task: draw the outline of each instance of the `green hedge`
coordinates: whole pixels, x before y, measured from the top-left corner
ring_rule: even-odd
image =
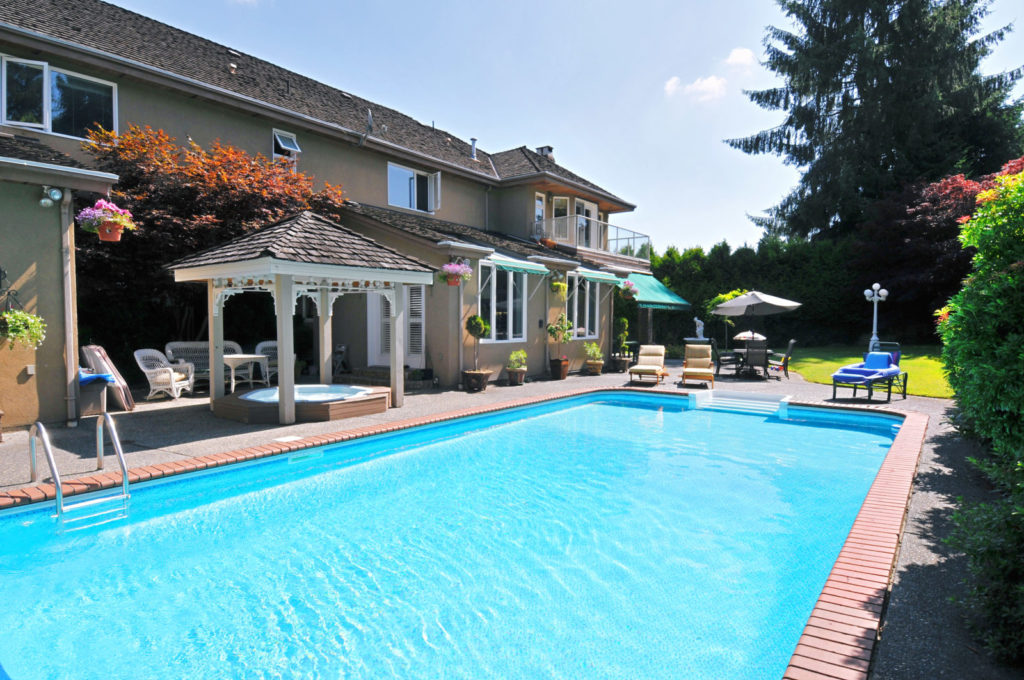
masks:
[[[955,515],[956,526],[949,543],[967,554],[969,574],[967,604],[976,615],[980,634],[994,655],[1009,660],[1024,660],[1024,173],[1000,178],[995,189],[979,194],[975,215],[961,227],[962,245],[976,248],[972,272],[961,289],[939,313],[939,332],[943,340],[943,359],[960,411],[960,427],[990,442],[991,455],[974,461],[989,478],[998,494],[997,501],[963,506]]]

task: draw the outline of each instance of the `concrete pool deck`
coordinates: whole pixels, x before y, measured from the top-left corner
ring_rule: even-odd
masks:
[[[949,517],[957,495],[976,498],[986,493],[981,477],[964,460],[974,452],[969,442],[962,441],[944,420],[952,405],[951,401],[913,397],[894,400],[888,407],[929,416],[901,542],[891,592],[886,600],[884,588],[870,595],[881,618],[881,634],[871,657],[819,667],[812,652],[807,663],[796,660],[786,676],[796,678],[950,678],[981,677],[997,679],[1018,677],[1020,672],[995,665],[967,635],[961,611],[947,599],[960,591],[959,578],[964,572],[963,559],[940,544],[949,529]],[[398,421],[432,419],[442,413],[500,407],[503,403],[575,391],[627,385],[628,375],[614,373],[593,377],[572,376],[566,381],[535,381],[520,387],[491,386],[484,392],[435,391],[407,395],[405,407],[380,414],[338,421],[287,426],[249,425],[214,418],[206,396],[142,403],[133,413],[115,413],[129,468],[155,467],[169,472],[188,467],[182,461],[205,457],[212,466],[233,457],[224,453],[248,449],[269,454],[273,449],[289,447],[293,438],[322,437],[325,442],[386,429]],[[64,479],[95,476],[95,418],[86,418],[78,428],[50,428],[55,457]],[[864,405],[865,399],[830,399],[830,386],[807,383],[795,374],[791,380],[741,381],[722,376],[716,386],[723,390],[792,395],[797,401]],[[0,447],[0,495],[29,484],[28,435],[22,431],[6,433]],[[674,377],[660,386],[646,385],[642,389],[681,393]],[[118,464],[109,451],[104,472],[119,476]],[[40,479],[50,477],[40,454]],[[842,628],[826,619],[820,622],[824,628]],[[677,377],[678,369],[669,362],[670,373]],[[692,383],[689,389],[699,392],[705,388]],[[888,406],[876,397],[874,407]],[[867,569],[878,572],[878,565],[866,564]]]

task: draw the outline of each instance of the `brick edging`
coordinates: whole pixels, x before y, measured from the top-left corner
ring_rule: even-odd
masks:
[[[821,402],[794,401],[790,404],[841,410],[880,412],[903,416],[904,421],[868,493],[799,640],[784,676],[785,680],[859,680],[867,678],[899,544],[917,464],[929,416],[915,412],[906,412],[883,405],[838,405]],[[128,477],[131,483],[168,477],[416,427],[592,393],[624,391],[685,396],[687,391],[672,393],[629,386],[585,388],[519,399],[307,437],[287,443],[278,442],[183,460],[131,468]],[[0,493],[0,510],[56,499],[54,484],[42,484]],[[70,479],[62,483],[64,497],[120,486],[121,475],[107,473]]]

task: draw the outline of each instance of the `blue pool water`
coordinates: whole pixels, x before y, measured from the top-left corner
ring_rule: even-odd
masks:
[[[890,419],[864,416],[839,424],[807,418],[800,425],[748,414],[682,410],[679,398],[624,394],[586,397],[473,419],[467,433],[463,421],[381,437],[133,489],[130,523],[58,535],[47,510],[0,514],[0,667],[14,680],[41,678],[779,678],[892,438]]]

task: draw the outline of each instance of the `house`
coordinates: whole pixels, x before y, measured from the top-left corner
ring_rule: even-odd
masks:
[[[626,276],[649,275],[650,238],[613,224],[615,214],[634,210],[634,205],[555,162],[553,147],[517,148],[492,154],[444,130],[249,55],[99,0],[69,3],[52,0],[8,0],[0,6],[1,105],[0,132],[33,138],[54,151],[85,162],[79,140],[94,121],[116,131],[134,123],[162,129],[179,140],[190,139],[206,147],[216,139],[251,152],[288,160],[303,172],[343,187],[351,204],[345,226],[438,268],[455,258],[472,265],[476,276],[464,286],[406,286],[406,362],[410,368],[431,368],[442,385],[457,385],[472,341],[462,328],[465,318],[477,312],[491,321],[491,337],[481,340],[481,364],[498,372],[512,349],[527,349],[530,374],[545,373],[546,324],[564,310],[577,327],[577,340],[597,341],[609,352],[614,286]],[[390,312],[386,297],[372,294],[343,296],[335,302],[333,341],[348,346],[348,361],[354,365],[387,365]],[[564,300],[552,293],[549,283],[554,275],[569,284]],[[568,353],[577,368],[582,362],[582,342],[572,342]],[[1,244],[11,243],[8,231],[0,231]]]

